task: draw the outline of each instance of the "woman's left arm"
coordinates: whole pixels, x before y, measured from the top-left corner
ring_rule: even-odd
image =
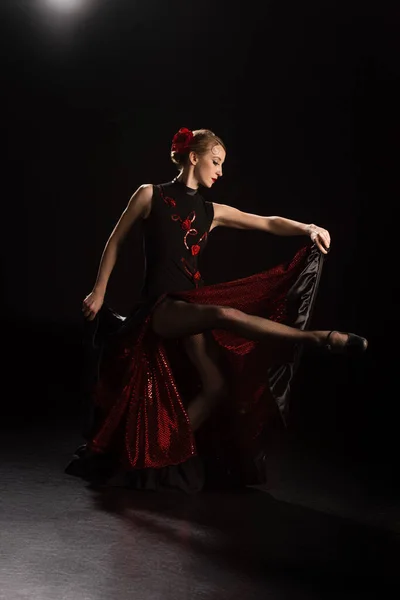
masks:
[[[247,213],[233,207],[226,205],[213,203],[214,211],[214,217],[212,227],[222,226],[240,229],[251,229],[261,230],[275,235],[286,236],[305,235],[309,236],[312,240],[324,254],[328,253],[331,241],[329,232],[325,229],[313,224],[307,224],[293,220],[278,216],[263,216]]]

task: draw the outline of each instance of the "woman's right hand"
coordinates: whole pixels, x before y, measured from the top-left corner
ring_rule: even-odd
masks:
[[[104,295],[96,291],[92,291],[83,301],[82,307],[82,311],[85,318],[91,321],[95,318],[98,312],[103,304],[104,299]]]

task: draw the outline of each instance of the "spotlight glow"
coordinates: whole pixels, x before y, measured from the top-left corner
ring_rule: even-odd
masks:
[[[88,0],[42,0],[42,4],[44,4],[48,9],[65,13],[78,11],[86,7],[88,3]]]

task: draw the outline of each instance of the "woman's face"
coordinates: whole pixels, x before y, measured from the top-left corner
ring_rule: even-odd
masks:
[[[223,147],[219,144],[209,147],[209,149],[205,154],[199,155],[194,154],[191,158],[194,165],[194,174],[199,184],[209,188],[216,182],[218,178],[222,176],[222,165],[225,161],[226,153]]]

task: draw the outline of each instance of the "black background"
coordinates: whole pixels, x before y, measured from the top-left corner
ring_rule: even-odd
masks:
[[[1,7],[3,130],[2,224],[3,422],[42,424],[75,417],[79,412],[81,302],[93,285],[103,245],[133,192],[140,184],[168,181],[177,173],[169,158],[170,140],[179,127],[210,128],[225,141],[228,151],[223,179],[211,190],[205,190],[206,198],[263,215],[276,214],[326,227],[332,235],[332,249],[324,267],[314,319],[315,327],[353,331],[369,338],[369,352],[360,360],[305,354],[293,391],[291,427],[296,434],[328,453],[388,471],[389,479],[395,474],[397,457],[398,273],[399,116],[400,10],[394,3],[338,1],[202,2],[81,0],[82,10],[66,10],[67,0],[3,1]],[[211,234],[202,269],[210,283],[252,274],[289,258],[303,240],[299,238],[279,238],[259,233],[220,229]],[[141,285],[142,261],[139,226],[133,227],[110,281],[107,301],[124,314],[137,297]]]

